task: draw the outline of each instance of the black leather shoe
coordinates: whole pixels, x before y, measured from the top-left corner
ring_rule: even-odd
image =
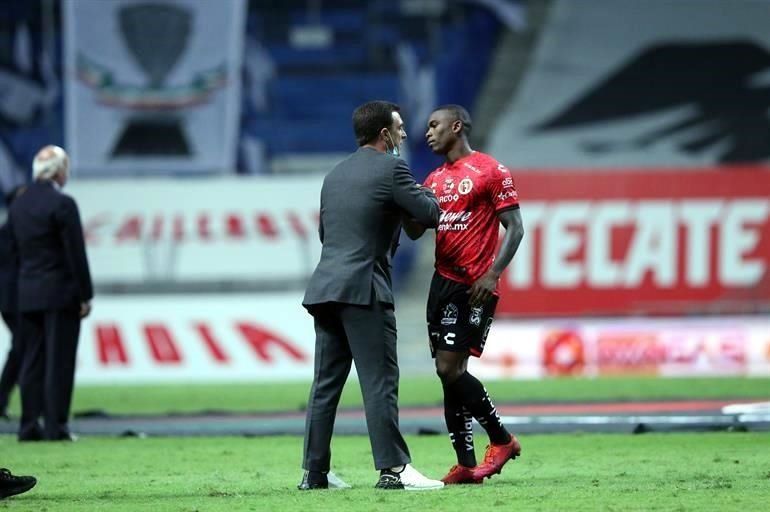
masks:
[[[0,468],[0,499],[19,494],[27,491],[36,485],[37,481],[33,476],[18,476],[12,475],[8,469]]]
[[[18,434],[18,442],[32,442],[43,441],[44,437],[41,431],[31,430],[26,432]]]
[[[303,491],[321,489],[328,489],[328,479],[326,474],[318,471],[305,471],[302,480],[297,487],[298,489]]]

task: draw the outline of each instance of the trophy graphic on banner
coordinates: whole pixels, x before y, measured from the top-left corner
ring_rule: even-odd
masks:
[[[112,157],[130,156],[135,157],[177,157],[190,155],[191,151],[183,126],[181,111],[184,105],[174,99],[174,88],[163,89],[165,80],[187,46],[192,24],[192,15],[189,10],[176,5],[145,3],[120,8],[118,12],[119,27],[124,43],[148,80],[147,86],[138,89],[133,108],[112,150]]]

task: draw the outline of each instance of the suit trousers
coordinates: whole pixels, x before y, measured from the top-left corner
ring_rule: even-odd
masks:
[[[11,346],[1,373],[0,374],[0,413],[5,412],[7,408],[11,391],[17,385],[18,381],[21,364],[21,345],[17,333],[17,312],[2,312],[2,317],[10,333]]]
[[[392,306],[373,301],[373,305],[365,306],[331,303],[314,306],[311,310],[315,320],[316,342],[315,346],[314,379],[309,398],[306,418],[303,469],[315,471],[326,471],[330,469],[331,451],[330,447],[338,403],[353,362],[355,363],[363,398],[366,420],[375,468],[382,469],[409,463],[411,459],[408,448],[399,430],[398,397],[399,369],[397,359],[396,323]]]
[[[74,381],[76,356],[80,327],[79,311],[73,308],[59,310],[26,312],[20,312],[19,332],[23,354],[20,381],[22,413],[19,432],[19,439],[43,439],[54,440],[64,438],[70,434],[68,425]],[[41,416],[45,422],[42,431],[39,422]]]

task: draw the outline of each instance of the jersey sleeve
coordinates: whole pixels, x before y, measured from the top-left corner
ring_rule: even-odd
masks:
[[[494,167],[489,174],[489,178],[487,183],[487,187],[490,199],[496,211],[519,208],[518,195],[513,178],[510,172],[504,165],[494,162]]]

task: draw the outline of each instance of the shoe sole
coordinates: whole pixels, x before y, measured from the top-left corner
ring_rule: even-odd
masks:
[[[445,486],[442,481],[442,485],[438,486],[436,485],[428,487],[410,487],[404,486],[403,489],[407,491],[424,491],[437,490],[441,489]]]

